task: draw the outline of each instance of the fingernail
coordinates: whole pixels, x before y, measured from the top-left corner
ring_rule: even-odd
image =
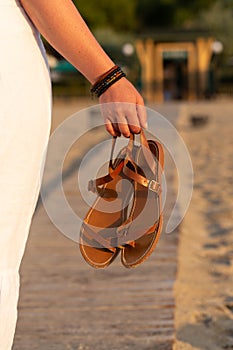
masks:
[[[146,130],[148,128],[148,124],[149,123],[145,122],[144,127]]]

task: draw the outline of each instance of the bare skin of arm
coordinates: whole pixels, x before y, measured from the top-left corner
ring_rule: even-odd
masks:
[[[71,0],[58,0],[54,1],[42,0],[21,0],[21,3],[29,17],[40,32],[52,46],[66,58],[71,63],[93,84],[104,73],[114,66],[114,63],[104,51],[94,37]],[[143,99],[134,87],[126,78],[122,78],[101,95],[100,100],[100,104],[111,103],[111,107],[103,108],[103,113],[105,125],[108,132],[113,136],[122,134],[128,138],[130,132],[139,133],[141,127],[146,127],[146,116]],[[116,103],[114,102],[127,102],[125,103]]]

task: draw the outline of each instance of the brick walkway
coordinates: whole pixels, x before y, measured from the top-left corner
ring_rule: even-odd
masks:
[[[126,349],[139,350],[171,350],[174,336],[174,307],[173,288],[176,272],[177,234],[167,235],[162,235],[156,250],[146,262],[136,269],[128,270],[121,266],[119,258],[105,271],[94,270],[86,264],[80,254],[76,243],[63,236],[50,221],[42,205],[38,205],[33,221],[26,251],[21,268],[21,291],[19,305],[19,318],[13,350],[84,350],[88,349],[105,350],[122,350]],[[72,205],[77,205],[77,198],[74,189],[77,173],[70,171],[64,180],[67,198]],[[54,107],[54,128],[66,116],[71,114],[72,108],[77,109],[76,105],[67,107],[59,104]],[[75,161],[74,154],[70,157],[70,163]]]

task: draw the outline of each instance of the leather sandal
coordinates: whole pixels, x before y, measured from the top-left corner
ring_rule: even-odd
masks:
[[[134,195],[133,202],[130,213],[127,220],[118,228],[118,241],[122,248],[121,257],[122,264],[128,268],[136,267],[147,259],[153,251],[159,239],[162,227],[163,218],[162,211],[161,178],[164,165],[164,155],[162,146],[159,142],[151,140],[147,141],[142,130],[140,137],[141,145],[137,150],[136,156],[134,158],[134,168],[126,163],[123,169],[125,176],[134,182]]]
[[[92,206],[89,210],[83,222],[80,232],[80,236],[79,247],[82,255],[88,264],[95,268],[105,268],[111,264],[120,252],[117,236],[117,229],[127,218],[127,212],[128,206],[127,201],[133,193],[133,186],[129,186],[128,181],[121,181],[127,178],[122,171],[127,157],[128,147],[124,147],[119,153],[114,162],[112,160],[116,139],[114,136],[113,141],[109,166],[109,173],[105,176],[89,181],[88,188],[91,191],[97,194],[97,198]]]

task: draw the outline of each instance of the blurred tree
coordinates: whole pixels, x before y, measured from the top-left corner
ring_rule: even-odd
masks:
[[[181,0],[136,0],[137,4],[137,17],[139,21],[139,27],[142,31],[144,28],[149,29],[161,27],[167,27],[182,26],[188,21],[193,18],[204,9],[208,8],[212,4],[217,0],[197,0],[193,1]]]
[[[233,27],[233,0],[219,0],[207,11],[203,11],[196,19],[193,23],[193,25],[201,27],[208,30],[213,34],[215,38],[223,43],[224,51],[226,56],[233,55],[233,43],[232,39]]]
[[[104,0],[95,1],[97,0],[73,0],[73,1],[92,30],[98,28],[103,28],[110,27],[118,31],[142,31],[146,29],[151,29],[161,27],[165,27],[182,26],[187,21],[194,17],[203,10],[207,8],[217,0],[197,0],[193,1],[183,0],[119,0],[112,1]],[[233,0],[222,0],[226,2],[230,2]]]
[[[135,14],[136,4],[136,0],[117,0],[113,1],[103,0],[72,0],[77,7],[85,20],[89,26],[92,30],[98,28],[112,28],[119,31],[130,31],[136,29],[136,18]]]

